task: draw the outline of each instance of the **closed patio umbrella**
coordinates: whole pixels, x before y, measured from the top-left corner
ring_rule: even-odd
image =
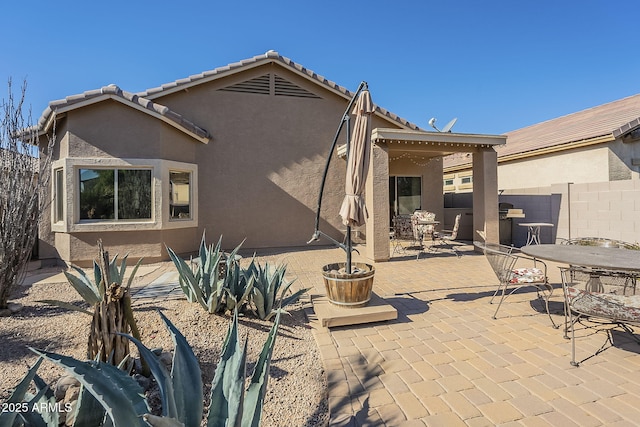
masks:
[[[368,171],[371,148],[371,122],[370,117],[375,108],[368,90],[363,90],[360,95],[352,113],[356,116],[353,128],[352,136],[347,148],[347,164],[345,188],[345,196],[340,211],[344,225],[351,227],[361,226],[365,223],[368,215],[363,195]]]
[[[351,227],[361,226],[366,222],[368,215],[363,194],[369,167],[369,162],[371,150],[371,116],[375,109],[369,91],[366,89],[361,92],[352,114],[356,115],[351,138],[347,143],[347,164],[345,188],[345,196],[339,213],[343,220],[343,224],[347,226],[346,236],[347,246],[347,263],[346,267],[347,273],[351,274]]]

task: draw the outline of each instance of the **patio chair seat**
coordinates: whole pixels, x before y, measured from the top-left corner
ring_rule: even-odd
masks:
[[[558,327],[551,316],[549,308],[549,300],[553,292],[553,286],[548,282],[547,267],[545,263],[541,261],[527,256],[523,254],[516,248],[499,244],[475,241],[474,245],[483,251],[487,260],[495,273],[499,281],[498,287],[491,298],[490,303],[493,303],[496,296],[500,295],[500,299],[494,314],[492,318],[496,319],[501,306],[505,299],[523,287],[531,286],[535,288],[539,298],[544,300],[546,311],[549,318],[554,328]],[[524,267],[516,267],[517,262],[531,264]],[[541,265],[543,269],[536,267],[537,264]],[[508,292],[509,287],[513,288]]]
[[[533,267],[528,267],[526,268],[517,268],[512,270],[512,276],[508,283],[514,284],[531,283],[543,283],[546,281],[546,277],[544,271],[540,269]]]
[[[609,319],[613,322],[627,322],[632,323],[640,321],[640,295],[627,296],[610,293],[604,293],[590,292],[573,287],[567,287],[567,295],[571,308],[576,312]]]
[[[586,318],[590,323],[585,327],[598,329],[606,325],[616,325],[628,333],[631,338],[640,344],[640,340],[634,333],[633,326],[640,326],[640,295],[626,295],[628,288],[624,276],[633,272],[599,269],[595,270],[583,267],[572,266],[567,268],[561,268],[561,272],[565,305],[565,338],[571,339],[571,365],[578,366],[581,362],[576,361],[576,323]],[[609,340],[611,340],[611,334],[607,333]],[[593,356],[589,356],[584,361]]]

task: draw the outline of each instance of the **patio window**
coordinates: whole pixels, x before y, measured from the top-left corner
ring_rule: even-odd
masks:
[[[64,205],[65,201],[64,184],[64,169],[60,168],[54,171],[54,222],[60,222],[64,221]]]
[[[170,212],[170,220],[176,220],[191,219],[191,172],[175,171],[170,171],[170,192],[169,196]]]
[[[399,176],[389,176],[389,183],[390,218],[391,219],[396,215],[404,215],[411,214],[417,209],[421,209],[421,197],[422,181],[421,177]]]
[[[80,195],[79,216],[80,220],[92,220],[96,221],[109,220],[152,220],[152,171],[148,169],[79,169]]]

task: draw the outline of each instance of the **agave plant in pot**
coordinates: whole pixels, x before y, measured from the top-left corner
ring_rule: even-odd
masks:
[[[369,164],[371,148],[371,115],[376,109],[371,99],[366,82],[362,82],[346,109],[337,131],[327,159],[319,194],[314,233],[309,243],[317,239],[322,235],[346,251],[346,262],[338,262],[325,265],[322,272],[328,299],[335,305],[351,308],[365,306],[371,297],[375,268],[368,263],[352,263],[352,248],[351,229],[364,224],[368,215],[363,195]],[[332,157],[342,128],[347,123],[347,140],[346,144],[347,164],[345,187],[345,196],[340,211],[340,215],[346,228],[345,243],[341,243],[319,230],[319,225],[322,197],[330,161]],[[350,112],[356,116],[352,134],[350,128]]]

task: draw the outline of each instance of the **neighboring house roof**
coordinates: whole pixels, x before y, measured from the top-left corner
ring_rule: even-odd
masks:
[[[499,162],[577,147],[613,141],[618,137],[632,131],[640,125],[640,94],[639,94],[533,125],[506,133],[507,137],[507,142],[504,146],[496,147]],[[443,164],[445,169],[450,168],[458,169],[470,164],[470,159],[463,154],[446,157]]]
[[[167,107],[121,89],[117,86],[112,84],[96,90],[87,91],[77,95],[69,96],[64,99],[51,102],[40,118],[37,125],[40,132],[44,132],[48,131],[52,124],[55,116],[79,108],[109,99],[122,103],[159,119],[204,143],[208,142],[211,138],[207,130],[201,128]]]
[[[308,69],[286,57],[282,56],[276,51],[270,50],[264,54],[260,55],[221,67],[172,82],[138,93],[139,96],[152,100],[163,96],[240,72],[263,65],[270,62],[277,63],[295,73],[341,96],[346,99],[351,99],[354,94],[345,88]],[[376,114],[400,125],[405,128],[420,130],[418,126],[380,107],[376,106]]]

